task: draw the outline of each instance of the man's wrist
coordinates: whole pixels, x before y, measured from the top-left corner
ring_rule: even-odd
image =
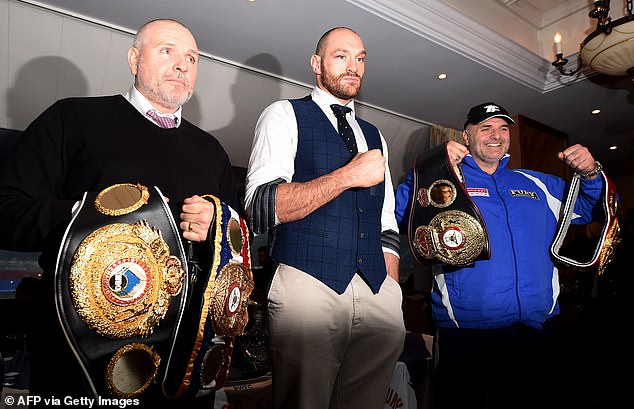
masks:
[[[578,172],[580,176],[585,179],[589,179],[593,178],[599,174],[602,170],[602,165],[597,161],[595,161],[595,169],[589,172],[585,173]]]

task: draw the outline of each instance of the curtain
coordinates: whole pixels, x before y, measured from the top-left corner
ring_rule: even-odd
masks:
[[[451,140],[464,144],[464,141],[462,135],[463,131],[437,125],[433,125],[430,129],[430,148]]]

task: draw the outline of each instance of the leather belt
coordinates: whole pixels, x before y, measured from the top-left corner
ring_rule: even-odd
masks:
[[[179,232],[170,210],[160,191],[155,187],[151,191],[141,185],[122,184],[112,186],[99,193],[86,192],[65,233],[58,257],[55,276],[56,302],[59,319],[71,347],[74,351],[86,376],[88,386],[96,396],[132,397],[139,395],[156,395],[161,392],[156,383],[163,359],[169,355],[174,334],[184,310],[184,296],[187,291],[186,259]]]
[[[415,259],[424,266],[443,263],[453,265],[468,265],[479,259],[490,259],[489,237],[482,217],[477,207],[468,194],[465,187],[449,162],[445,143],[420,154],[414,163],[414,188],[409,215],[408,236],[410,247]]]
[[[596,271],[599,275],[603,273],[608,264],[611,260],[616,247],[621,241],[621,231],[617,215],[618,204],[615,185],[601,170],[600,175],[604,181],[604,189],[602,190],[600,202],[603,216],[603,225],[595,246],[588,258],[582,259],[565,255],[562,247],[567,240],[575,205],[580,188],[581,175],[574,173],[558,224],[556,234],[550,249],[551,254],[555,261],[578,270],[587,271]]]

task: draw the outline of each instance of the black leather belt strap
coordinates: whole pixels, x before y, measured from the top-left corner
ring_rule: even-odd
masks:
[[[468,194],[465,187],[450,164],[445,143],[420,154],[414,164],[414,187],[408,227],[408,238],[414,258],[420,263],[426,265],[440,264],[463,265],[472,264],[476,259],[490,259],[490,250],[488,233],[479,210]]]

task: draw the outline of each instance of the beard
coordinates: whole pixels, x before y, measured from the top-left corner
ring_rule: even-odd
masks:
[[[342,100],[349,100],[357,96],[360,91],[362,82],[362,77],[355,73],[345,73],[338,76],[331,75],[330,73],[322,69],[321,81],[323,87],[335,97]],[[342,82],[344,77],[356,76],[359,80],[358,86],[352,85],[347,85]]]
[[[138,73],[134,80],[137,88],[149,101],[157,103],[164,107],[176,110],[190,100],[193,94],[193,89],[187,77],[184,77],[184,87],[175,86],[167,82],[170,76],[165,75],[158,77],[144,75],[143,66],[140,62]]]
[[[193,92],[189,86],[180,91],[168,90],[161,81],[156,81],[150,85],[137,79],[138,88],[148,100],[157,102],[162,106],[173,109],[177,109],[189,101],[193,94]]]

